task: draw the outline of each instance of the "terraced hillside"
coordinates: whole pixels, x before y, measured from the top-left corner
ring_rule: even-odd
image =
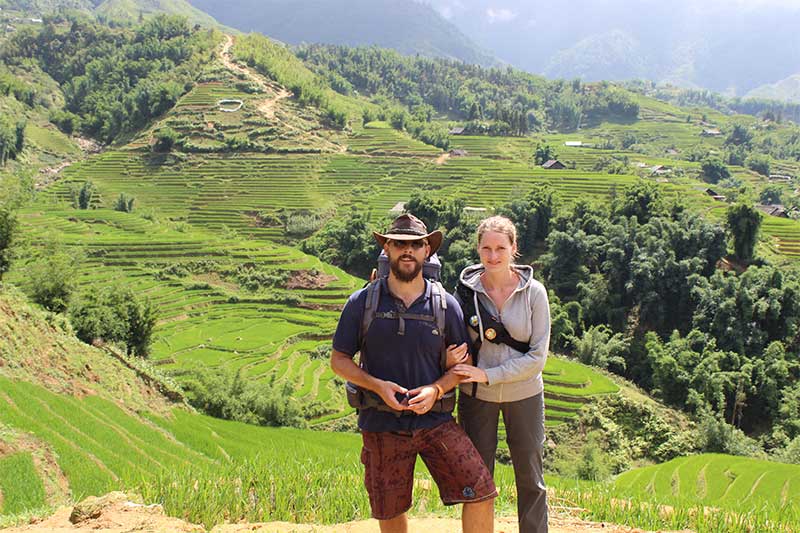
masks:
[[[694,456],[678,458],[663,464],[632,470],[619,476],[615,483],[616,487],[632,494],[650,493],[665,503],[689,501],[706,506],[722,507],[740,510],[770,507],[781,510],[788,516],[797,515],[800,502],[800,469],[797,465],[783,464],[742,457],[737,458],[718,454],[704,454]]]
[[[291,382],[297,397],[305,403],[322,402],[326,412],[341,412],[343,402],[325,358],[312,358],[318,347],[329,342],[342,302],[360,282],[339,270],[291,248],[262,241],[250,241],[230,235],[226,236],[154,222],[135,215],[109,210],[51,210],[29,211],[22,217],[33,244],[55,240],[68,247],[81,247],[87,256],[81,267],[80,285],[85,288],[124,283],[153,301],[158,307],[160,320],[151,358],[157,364],[170,368],[192,369],[198,365],[242,371],[248,377]],[[25,267],[20,265],[19,270],[12,271],[10,280],[25,285]],[[252,286],[252,277],[259,277],[265,285]]]

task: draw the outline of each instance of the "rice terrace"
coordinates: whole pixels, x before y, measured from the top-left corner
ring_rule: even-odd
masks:
[[[747,98],[651,82],[548,79],[501,62],[479,65],[452,55],[288,39],[286,43],[200,11],[203,2],[0,1],[0,155],[0,527],[15,531],[114,527],[111,513],[137,512],[128,527],[149,530],[202,530],[327,531],[378,530],[371,517],[355,411],[347,404],[343,381],[331,368],[331,340],[347,297],[365,285],[380,251],[372,235],[407,210],[444,232],[441,281],[451,291],[463,267],[479,261],[474,236],[479,220],[497,213],[512,219],[519,232],[519,258],[548,289],[551,322],[550,351],[544,370],[546,478],[552,531],[799,531],[800,511],[800,103]],[[460,506],[444,506],[428,468],[418,460],[413,481],[412,528],[457,531]],[[501,423],[495,470],[497,531],[517,531],[517,491],[505,427]]]

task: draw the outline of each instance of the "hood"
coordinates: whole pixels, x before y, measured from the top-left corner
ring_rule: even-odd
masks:
[[[465,285],[474,291],[484,293],[485,295],[485,291],[480,281],[480,276],[486,269],[480,264],[476,264],[468,267],[463,270],[460,276],[460,281]],[[516,290],[527,290],[533,279],[533,268],[528,265],[512,265],[512,268],[516,271],[523,281],[522,286]]]

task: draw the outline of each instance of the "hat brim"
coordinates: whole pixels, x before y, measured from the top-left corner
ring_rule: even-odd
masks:
[[[439,230],[435,230],[425,235],[402,234],[392,233],[382,234],[373,231],[373,235],[381,247],[385,246],[387,240],[412,241],[424,239],[428,240],[430,248],[429,256],[437,252],[441,245],[443,240],[443,233]]]

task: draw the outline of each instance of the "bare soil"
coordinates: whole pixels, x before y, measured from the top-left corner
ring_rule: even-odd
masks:
[[[198,532],[205,531],[203,527],[175,518],[165,516],[161,505],[142,505],[139,498],[115,491],[100,498],[89,498],[74,507],[63,507],[49,517],[34,523],[2,530],[6,533],[36,532],[40,533],[49,532],[118,533],[135,531],[140,532]],[[226,524],[214,527],[211,533],[237,533],[250,532],[273,533],[375,533],[380,531],[376,520],[364,520],[332,525],[297,524],[285,522]],[[607,533],[645,533],[639,529],[611,524],[585,521],[571,516],[552,513],[549,522],[551,533],[588,533],[601,531]],[[412,518],[409,522],[409,532],[442,533],[456,533],[461,531],[460,520],[443,518]],[[495,521],[495,533],[519,533],[515,517],[498,517]]]
[[[306,270],[302,270],[293,273],[291,277],[286,281],[286,289],[319,289],[324,288],[331,282],[337,279],[335,276],[322,273],[314,274],[311,272]]]

